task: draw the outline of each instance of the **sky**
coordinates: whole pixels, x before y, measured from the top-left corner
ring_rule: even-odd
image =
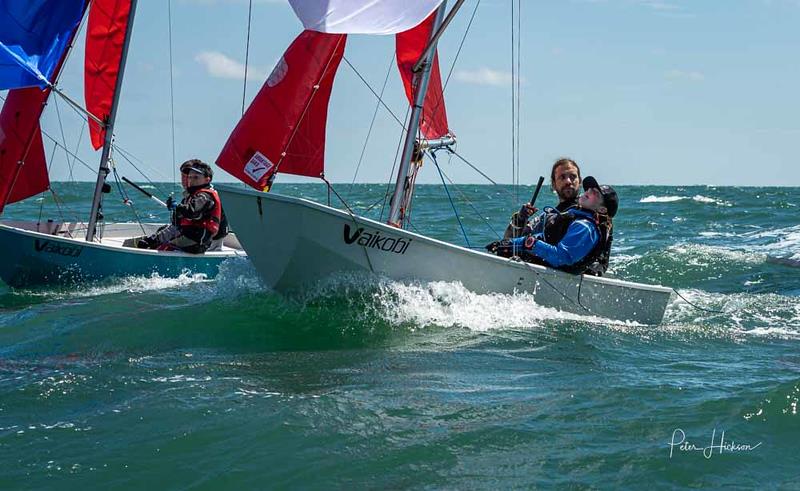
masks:
[[[800,85],[800,0],[521,0],[519,181],[533,184],[539,175],[548,175],[551,163],[563,155],[579,161],[585,174],[611,184],[799,185]],[[151,180],[172,181],[175,163],[196,157],[212,163],[241,115],[249,0],[139,0],[115,132],[118,145],[135,155]],[[512,183],[512,111],[511,0],[468,0],[438,45],[443,76],[453,71],[445,91],[449,123],[458,140],[457,152],[498,182]],[[352,68],[342,62],[333,88],[327,132],[326,175],[332,182],[388,182],[402,130],[391,114],[380,107],[367,140],[377,100]],[[281,54],[303,28],[285,0],[253,0],[246,101],[252,100]],[[62,101],[50,104],[42,121],[46,133],[74,150],[85,164],[73,162],[45,138],[53,163],[52,180],[93,180],[100,154],[91,150],[81,118]],[[393,60],[393,36],[349,36],[345,56],[377,93],[389,74],[383,101],[402,119],[408,108]],[[59,84],[75,100],[82,100],[82,40],[78,40]],[[446,175],[460,183],[487,183],[480,175],[456,159],[439,154]],[[433,165],[426,163],[417,182],[438,183],[440,178]],[[170,100],[170,70],[174,86],[175,156],[173,160]],[[119,172],[136,180],[143,179],[118,157]],[[318,180],[283,175],[280,182],[314,182]],[[233,180],[220,169],[216,181]],[[172,22],[172,50],[169,41],[169,9]],[[476,18],[467,32],[473,10]]]

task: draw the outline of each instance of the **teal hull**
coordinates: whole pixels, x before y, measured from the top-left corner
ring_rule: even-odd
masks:
[[[243,251],[228,251],[194,255],[181,252],[169,252],[133,249],[119,246],[87,242],[83,240],[51,235],[0,225],[0,278],[9,286],[22,287],[101,280],[112,277],[141,276],[156,273],[165,277],[174,277],[184,273],[203,274],[211,278],[218,273],[220,264],[228,258],[245,256]]]

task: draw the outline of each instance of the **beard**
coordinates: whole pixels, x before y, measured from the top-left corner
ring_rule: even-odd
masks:
[[[576,199],[578,195],[578,189],[566,186],[557,191],[558,196],[561,201],[570,201]]]

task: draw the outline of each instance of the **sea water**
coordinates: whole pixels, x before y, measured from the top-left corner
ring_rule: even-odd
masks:
[[[298,296],[286,297],[264,288],[248,261],[240,259],[225,263],[216,281],[188,273],[178,278],[132,277],[86,285],[14,290],[0,284],[0,489],[173,488],[370,488],[667,488],[800,488],[797,453],[800,436],[800,269],[765,262],[767,257],[800,254],[800,188],[618,186],[622,206],[616,219],[611,273],[627,280],[673,286],[691,305],[675,295],[660,326],[645,326],[571,314],[537,306],[528,295],[476,295],[456,283],[398,283],[385,278],[334,278]],[[422,185],[415,196],[411,230],[459,244],[480,247],[501,235],[509,216],[531,193],[531,187],[465,185],[449,189],[465,229],[462,233],[443,187]],[[6,208],[6,219],[84,219],[92,184],[56,184],[59,206],[33,198]],[[354,210],[379,219],[386,185],[334,186]],[[328,202],[325,186],[282,184],[275,191]],[[142,196],[129,196],[144,221],[167,221],[167,213]],[[105,215],[111,220],[132,220],[116,189],[106,198]],[[172,185],[155,185],[150,190],[164,195]],[[542,193],[540,205],[554,200],[550,193]]]

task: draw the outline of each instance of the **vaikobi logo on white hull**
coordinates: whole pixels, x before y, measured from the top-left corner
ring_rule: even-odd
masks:
[[[378,249],[386,252],[390,252],[403,255],[408,248],[413,239],[396,238],[381,236],[379,231],[367,232],[361,227],[351,234],[351,229],[349,224],[344,224],[344,243],[349,244],[356,243],[361,246]]]

